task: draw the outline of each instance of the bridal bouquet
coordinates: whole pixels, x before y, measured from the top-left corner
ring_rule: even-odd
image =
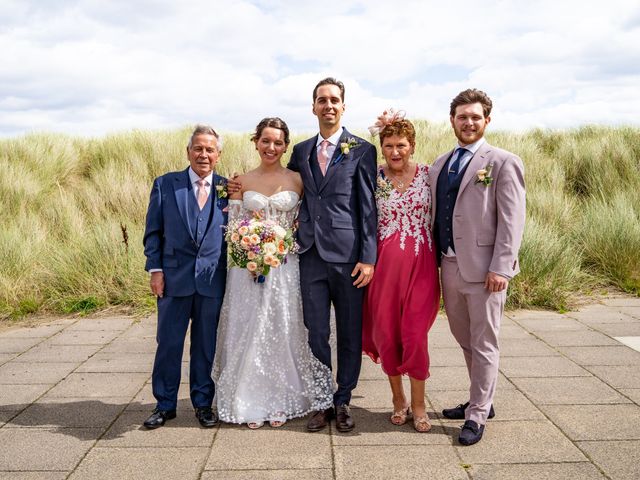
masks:
[[[285,229],[276,222],[271,220],[263,220],[259,218],[232,220],[227,227],[225,238],[228,244],[228,265],[247,269],[258,283],[263,283],[271,268],[277,268],[285,261],[287,253],[295,253],[298,247],[293,237],[293,229]]]

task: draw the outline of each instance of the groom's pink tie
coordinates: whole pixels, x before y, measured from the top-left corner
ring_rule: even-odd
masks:
[[[320,168],[322,172],[323,176],[326,175],[327,166],[328,162],[328,155],[327,148],[330,142],[327,140],[323,140],[320,145],[320,149],[318,153],[318,160]]]
[[[198,186],[197,199],[199,207],[202,210],[204,207],[208,198],[208,194],[205,187],[209,184],[204,179],[200,179],[196,182]]]

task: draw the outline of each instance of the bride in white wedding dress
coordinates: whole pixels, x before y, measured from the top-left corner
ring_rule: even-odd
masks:
[[[287,419],[303,416],[312,411],[323,410],[331,406],[333,399],[333,382],[330,369],[314,357],[308,345],[308,333],[303,322],[299,277],[298,255],[289,254],[285,262],[267,274],[263,283],[257,283],[249,271],[238,267],[231,267],[228,272],[226,290],[218,328],[216,353],[212,375],[215,383],[216,393],[215,402],[220,420],[231,423],[247,423],[250,428],[260,428],[267,420],[273,428],[283,425]],[[291,228],[296,217],[303,185],[298,173],[287,170],[279,162],[289,143],[289,130],[280,118],[265,118],[258,125],[253,138],[261,160],[261,166],[238,178],[243,190],[229,197],[229,221],[257,213],[264,219],[276,220],[284,229]]]

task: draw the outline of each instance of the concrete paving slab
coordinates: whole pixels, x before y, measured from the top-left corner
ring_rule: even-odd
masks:
[[[640,465],[637,460],[640,449],[640,441],[596,441],[594,442],[579,442],[578,446],[588,454],[589,456],[610,478],[620,480],[637,480],[640,476]]]
[[[431,330],[429,334],[428,342],[430,347],[438,347],[442,348],[453,347],[459,347],[457,342],[449,330],[435,331]]]
[[[380,409],[388,408],[392,404],[391,400],[392,396],[388,381],[386,380],[360,380],[356,388],[352,393],[351,405],[360,408],[382,408]],[[408,392],[409,384],[407,379],[403,378],[405,392]]]
[[[430,376],[426,383],[426,387],[427,391],[448,390],[468,390],[470,384],[466,366],[458,366],[444,367],[432,366],[430,369]]]
[[[105,345],[112,341],[115,337],[119,335],[120,331],[108,331],[96,330],[98,331],[72,330],[66,329],[47,340],[47,344],[58,345]]]
[[[636,388],[640,388],[640,365],[627,365],[625,366],[591,366],[587,367],[594,375],[601,379],[614,388],[618,389],[623,388],[627,388],[631,389]]]
[[[520,310],[508,311],[505,312],[504,316],[519,323],[522,320],[528,319],[532,319],[537,320],[547,318],[552,319],[556,319],[564,317],[566,315],[555,312],[544,310],[538,310],[518,309]]]
[[[510,377],[550,377],[573,376],[590,376],[589,372],[575,363],[561,356],[554,356],[550,357],[505,357],[500,359],[500,369],[505,376]]]
[[[186,447],[210,447],[218,428],[205,429],[200,426],[193,411],[189,412],[180,412],[176,418],[169,421],[161,428],[153,430],[147,430],[141,425],[148,416],[140,412],[128,411],[120,416],[97,444],[98,447],[171,447],[175,446]]]
[[[333,480],[333,473],[332,469],[297,469],[295,470],[254,470],[232,471],[205,471],[200,478],[203,480]]]
[[[633,322],[637,320],[625,310],[615,309],[602,305],[595,304],[593,305],[587,305],[578,311],[572,312],[568,312],[566,316],[576,319],[585,324],[591,326],[597,326],[600,324],[616,324],[620,323]]]
[[[385,380],[388,378],[381,369],[381,365],[377,364],[371,360],[368,356],[363,356],[362,362],[361,373],[360,371],[359,381],[366,380]]]
[[[61,331],[67,325],[61,324],[50,324],[46,325],[27,326],[1,333],[4,338],[47,338]]]
[[[607,365],[640,365],[640,352],[637,352],[630,348],[625,346],[603,346],[599,347],[591,346],[585,347],[558,347],[561,352],[572,360],[584,366]]]
[[[443,445],[451,445],[451,432],[446,431],[437,420],[435,412],[430,412],[428,405],[426,410],[433,428],[427,433],[417,433],[413,426],[413,419],[409,417],[406,424],[401,426],[394,425],[390,422],[391,408],[385,409],[373,409],[367,410],[353,409],[356,420],[356,427],[352,432],[346,433],[335,432],[332,438],[333,445],[430,445],[438,444]]]
[[[537,407],[520,392],[510,389],[502,389],[499,385],[494,398],[494,406],[496,413],[496,417],[489,422],[508,420],[543,420],[544,416]],[[433,392],[428,392],[428,398],[431,402],[434,410],[438,417],[443,418],[441,413],[444,408],[451,408],[468,401],[469,395],[469,391],[435,391]]]
[[[372,480],[383,480],[400,478],[422,480],[426,478],[461,480],[468,480],[468,476],[454,450],[451,446],[434,445],[426,446],[403,446],[400,455],[397,450],[386,446],[337,446],[333,448],[335,463],[335,478],[339,480],[367,479]]]
[[[618,405],[541,405],[540,407],[551,420],[573,441],[590,440],[640,440],[640,406],[633,404],[620,404]]]
[[[608,298],[604,299],[600,302],[603,304],[610,307],[640,307],[640,299],[636,297],[630,296],[618,296],[620,297]]]
[[[636,320],[640,320],[640,307],[636,306],[632,306],[634,307],[616,307],[616,310],[624,314],[632,317],[636,319]]]
[[[489,422],[486,426],[482,441],[470,448],[461,446],[456,447],[463,462],[472,464],[519,463],[579,462],[588,460],[566,437],[563,433],[550,422],[546,420],[540,421],[519,421]]]
[[[179,448],[93,448],[79,466],[69,478],[71,480],[132,480],[155,480],[159,479],[168,480],[185,480],[198,479],[203,465],[209,452],[208,448],[201,447]]]
[[[574,319],[564,316],[558,317],[548,317],[525,319],[518,320],[518,324],[523,328],[530,332],[539,333],[537,332],[580,331],[588,330],[588,327]]]
[[[34,363],[16,362],[12,361],[0,366],[0,385],[14,384],[31,384],[35,383],[44,384],[55,384],[64,378],[76,368],[80,364],[74,363]]]
[[[69,471],[73,469],[91,447],[99,434],[98,430],[86,429],[47,429],[25,428],[9,428],[3,427],[0,431],[0,445],[4,445],[0,450],[0,471],[5,470],[29,471],[44,470]]]
[[[604,480],[605,478],[595,466],[589,462],[578,462],[574,463],[539,463],[535,464],[527,463],[511,464],[477,465],[473,466],[470,470],[473,480],[565,480],[569,479],[590,480]]]
[[[434,367],[438,366],[443,367],[453,366],[466,367],[463,351],[459,346],[454,347],[444,348],[429,348],[430,367]]]
[[[585,330],[583,331],[569,331],[537,332],[537,336],[552,347],[567,346],[606,346],[619,344],[614,339],[602,333],[592,330]]]
[[[111,331],[109,330],[121,331],[125,330],[135,323],[136,319],[129,317],[107,317],[105,318],[84,318],[80,319],[71,326],[66,329],[68,331]]]
[[[155,320],[153,323],[149,322],[140,322],[134,323],[126,330],[122,332],[120,338],[125,339],[133,339],[133,338],[156,341],[155,340],[157,330],[157,326]]]
[[[136,395],[127,408],[127,411],[150,412],[155,408],[156,402],[152,392],[152,385],[149,380]],[[178,393],[178,415],[183,406],[187,406],[187,408],[192,409],[190,401],[190,394],[188,385],[181,384]]]
[[[4,480],[63,480],[67,477],[69,472],[63,471],[30,472],[16,472],[0,471],[0,477]]]
[[[73,345],[65,346],[50,344],[46,342],[36,346],[30,350],[16,357],[14,361],[21,362],[42,362],[46,363],[51,362],[83,362],[103,347],[99,345]]]
[[[0,353],[0,365],[4,364],[9,361],[15,358],[18,354],[16,353]]]
[[[520,356],[524,357],[539,356],[549,356],[560,355],[557,351],[548,346],[543,342],[532,337],[533,338],[500,338],[500,353],[501,357],[505,357]]]
[[[311,434],[306,431],[306,419],[297,419],[289,422],[283,427],[274,430],[267,425],[257,430],[249,430],[246,425],[238,426],[223,425],[219,430],[215,438],[209,459],[206,464],[205,470],[226,470],[269,469],[274,470],[307,468],[312,469],[322,469],[332,464],[329,429]]]
[[[149,353],[133,354],[120,354],[106,353],[98,352],[78,368],[76,372],[83,372],[106,373],[110,372],[119,373],[151,373],[154,361],[154,355]]]
[[[636,351],[640,352],[640,336],[617,336],[619,337],[614,337],[616,341],[617,341],[621,343]]]
[[[637,404],[640,404],[640,388],[636,389],[622,389],[618,390],[624,395],[625,395]]]
[[[156,347],[155,341],[151,342],[143,341],[139,338],[133,337],[127,338],[118,338],[105,347],[102,351],[104,353],[155,353]],[[189,349],[185,346],[187,353]]]
[[[9,411],[21,410],[34,401],[44,393],[51,388],[51,384],[33,384],[29,385],[17,385],[3,386],[0,390],[0,410],[11,410]]]
[[[552,377],[548,378],[511,378],[517,387],[521,390],[537,405],[552,404],[569,404],[573,405],[590,404],[611,404],[626,403],[630,401],[597,378],[593,377]]]
[[[54,387],[48,394],[52,397],[74,397],[96,398],[128,396],[132,397],[137,394],[150,375],[134,373],[123,375],[115,373],[72,373],[66,378]]]
[[[499,339],[535,339],[532,335],[519,325],[514,324],[512,325],[502,325],[499,332]]]
[[[85,428],[99,429],[102,433],[109,426],[124,409],[129,402],[130,397],[107,398],[91,400],[84,398],[56,398],[45,395],[36,402],[32,404],[10,422],[6,426],[36,427]]]
[[[35,345],[43,341],[43,338],[30,338],[10,337],[0,336],[0,353],[21,353],[27,351]]]
[[[640,322],[636,321],[632,323],[607,324],[603,324],[592,326],[596,329],[612,337],[631,336],[640,336]]]

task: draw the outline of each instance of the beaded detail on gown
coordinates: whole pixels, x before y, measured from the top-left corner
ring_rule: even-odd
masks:
[[[289,254],[284,264],[270,270],[263,283],[256,283],[248,271],[237,267],[230,268],[227,277],[226,290],[218,327],[216,355],[213,370],[216,393],[215,403],[221,420],[232,423],[255,422],[300,417],[312,411],[325,409],[332,405],[334,386],[330,369],[314,357],[308,344],[308,332],[303,322],[298,255]],[[296,192],[284,191],[268,196],[252,191],[246,191],[242,200],[229,201],[229,220],[259,212],[262,218],[276,220],[283,228],[291,228],[296,217],[300,198]]]

